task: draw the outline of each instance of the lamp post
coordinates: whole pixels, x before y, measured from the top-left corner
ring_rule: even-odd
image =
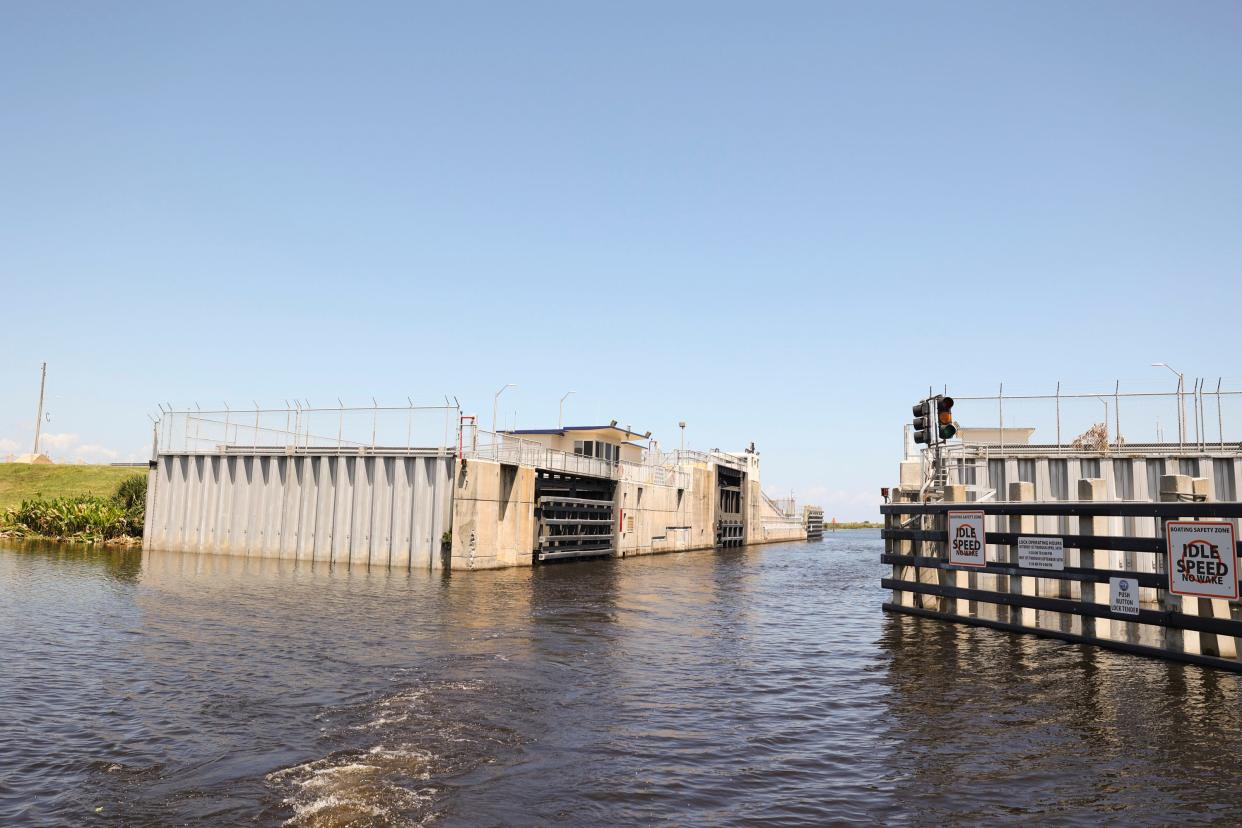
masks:
[[[508,383],[498,390],[494,396],[493,414],[492,423],[492,432],[496,434],[497,424],[498,400],[502,393],[507,389],[516,387],[513,383]]]
[[[1152,363],[1152,367],[1164,367],[1171,371],[1178,379],[1177,396],[1178,394],[1178,427],[1179,445],[1184,443],[1185,439],[1185,419],[1184,396],[1184,375],[1165,362]]]
[[[563,408],[565,400],[571,395],[577,392],[573,390],[571,390],[561,397],[558,412],[558,429],[563,427]]]
[[[681,436],[681,444],[680,448],[683,453],[685,450],[685,435],[686,421],[680,421],[678,425],[679,425]]]

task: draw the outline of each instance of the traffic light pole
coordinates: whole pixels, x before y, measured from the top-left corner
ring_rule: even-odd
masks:
[[[943,487],[947,482],[947,471],[944,467],[945,460],[944,453],[945,444],[956,434],[956,427],[952,422],[953,399],[946,394],[938,395],[929,387],[929,396],[913,407],[915,435],[915,442],[926,445],[933,464],[931,485],[943,498]]]

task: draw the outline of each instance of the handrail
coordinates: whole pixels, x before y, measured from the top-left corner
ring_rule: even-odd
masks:
[[[931,515],[960,510],[982,511],[986,515],[1016,515],[1093,517],[1224,518],[1242,518],[1242,502],[1234,501],[1190,502],[1086,501],[1026,502],[938,502],[906,502],[882,504],[879,509],[883,515]]]

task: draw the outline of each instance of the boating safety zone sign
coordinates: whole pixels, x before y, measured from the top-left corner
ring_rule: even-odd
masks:
[[[984,526],[984,514],[982,510],[947,511],[948,524],[949,563],[955,565],[981,567],[986,566],[986,552]]]
[[[1225,521],[1169,521],[1166,525],[1166,536],[1168,552],[1169,592],[1180,595],[1232,599],[1239,598],[1239,588],[1237,556],[1232,523]]]

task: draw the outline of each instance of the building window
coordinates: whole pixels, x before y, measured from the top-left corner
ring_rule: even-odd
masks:
[[[1213,463],[1213,470],[1215,497],[1217,501],[1233,501],[1236,497],[1236,485],[1234,463],[1232,458],[1216,458]]]
[[[1113,468],[1116,492],[1119,499],[1124,500],[1131,500],[1135,499],[1133,465],[1131,461],[1116,458],[1113,462]]]
[[[1035,484],[1036,480],[1036,461],[1032,459],[1024,460],[1020,458],[1017,462],[1018,472],[1018,481],[1023,482]]]
[[[1160,501],[1160,478],[1163,473],[1163,460],[1160,458],[1147,458],[1146,463],[1146,473],[1148,484],[1149,499],[1154,502]]]
[[[1066,460],[1049,460],[1049,474],[1052,500],[1067,500],[1069,491],[1068,482],[1068,464]]]
[[[988,462],[988,476],[989,486],[996,491],[995,500],[1003,500],[1007,499],[1008,494],[1005,477],[1005,461],[1002,459],[990,459]]]

